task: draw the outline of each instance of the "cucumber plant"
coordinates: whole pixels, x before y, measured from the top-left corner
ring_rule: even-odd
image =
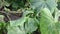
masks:
[[[3,21],[1,21],[0,30],[1,31],[0,34],[3,34],[2,32],[4,32],[4,34],[35,34],[39,33],[37,34],[60,34],[60,23],[59,19],[60,13],[59,15],[60,12],[58,8],[57,9],[58,4],[56,3],[60,1],[54,0],[2,0],[4,1],[0,0],[1,4],[0,6],[5,8],[2,10],[4,14],[5,13],[6,14],[8,19],[9,19],[6,23],[4,20],[4,16],[3,18],[1,17]],[[11,18],[9,17],[13,16],[16,17],[16,13],[18,17],[19,16],[18,13],[22,13],[22,16],[18,18],[20,19],[11,20]],[[11,16],[9,16],[10,14]],[[2,3],[3,3],[3,4],[2,5]],[[6,4],[5,5],[5,3],[6,3]],[[12,10],[11,11],[11,9],[12,9]],[[2,11],[0,11],[0,12],[1,12]],[[13,15],[11,15],[11,14],[12,14]],[[5,31],[6,31],[6,32],[5,33]]]

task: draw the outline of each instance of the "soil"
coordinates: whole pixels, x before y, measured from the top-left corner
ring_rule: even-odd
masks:
[[[10,18],[10,20],[16,20],[16,19],[19,19],[20,17],[22,17],[22,13],[9,13],[9,15],[5,12],[4,7],[0,8],[0,14],[6,16],[4,17],[4,21],[8,22],[9,21],[9,18]],[[7,17],[7,16],[9,16]],[[8,17],[10,17],[8,18]]]

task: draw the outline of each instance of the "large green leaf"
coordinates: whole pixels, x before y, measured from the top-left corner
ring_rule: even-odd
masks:
[[[54,10],[57,5],[56,1],[54,0],[30,0],[31,4],[31,7],[35,9],[40,10],[46,7],[46,8],[50,9],[50,11],[54,11]],[[51,13],[52,13],[53,12],[51,12]]]
[[[8,34],[25,34],[29,33],[30,34],[35,31],[36,31],[38,27],[37,28],[37,24],[36,19],[30,18],[26,18],[29,20],[25,20],[28,22],[25,22],[25,26],[23,22],[23,24],[19,23],[22,24],[17,26],[16,25],[19,21],[17,21],[15,25],[10,26],[8,26],[7,30],[8,28]],[[23,21],[23,20],[22,19],[22,21]],[[13,23],[13,22],[12,21],[12,23]]]
[[[15,26],[11,27],[13,26],[9,26],[8,29],[8,34],[26,34],[24,28],[23,30],[23,26],[21,26],[21,28]]]
[[[26,10],[28,11],[23,11],[23,14],[21,18],[13,21],[10,21],[10,24],[7,29],[8,29],[8,34],[25,34],[30,33],[36,30],[37,28],[37,24],[35,27],[36,22],[35,24],[35,19],[32,19],[31,17],[31,19],[27,16],[26,15],[30,14],[28,13],[33,13],[33,11],[30,11]],[[26,25],[24,29],[24,24],[27,20],[28,18],[28,23],[27,21]],[[29,27],[27,27],[27,22],[28,24]],[[33,28],[32,29],[32,27],[33,27]]]
[[[37,23],[35,19],[33,18],[28,18],[27,22],[25,24],[25,29],[27,33],[31,33],[37,30]]]
[[[55,28],[57,28],[56,25],[57,21],[55,24],[54,19],[49,9],[45,8],[41,11],[41,13],[40,24],[40,28],[41,34],[59,34],[59,31]],[[59,25],[58,24],[58,26],[59,26]],[[59,29],[59,28],[58,27],[58,29]]]

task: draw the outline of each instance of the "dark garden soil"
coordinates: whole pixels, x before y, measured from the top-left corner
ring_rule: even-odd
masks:
[[[6,13],[3,7],[1,8],[0,9],[0,14],[5,16],[4,19],[4,21],[9,21],[9,18],[11,20],[15,20],[20,18],[21,16],[22,18],[22,13]],[[11,10],[11,12],[12,12],[12,11]]]

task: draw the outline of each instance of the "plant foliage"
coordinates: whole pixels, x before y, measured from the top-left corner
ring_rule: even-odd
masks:
[[[60,7],[59,3],[60,5],[60,0],[0,0],[0,15],[1,13],[0,18],[0,34],[37,34],[35,33],[42,34],[60,34],[60,19],[59,21],[60,14],[59,7]],[[58,7],[57,8],[57,6],[58,6]]]

